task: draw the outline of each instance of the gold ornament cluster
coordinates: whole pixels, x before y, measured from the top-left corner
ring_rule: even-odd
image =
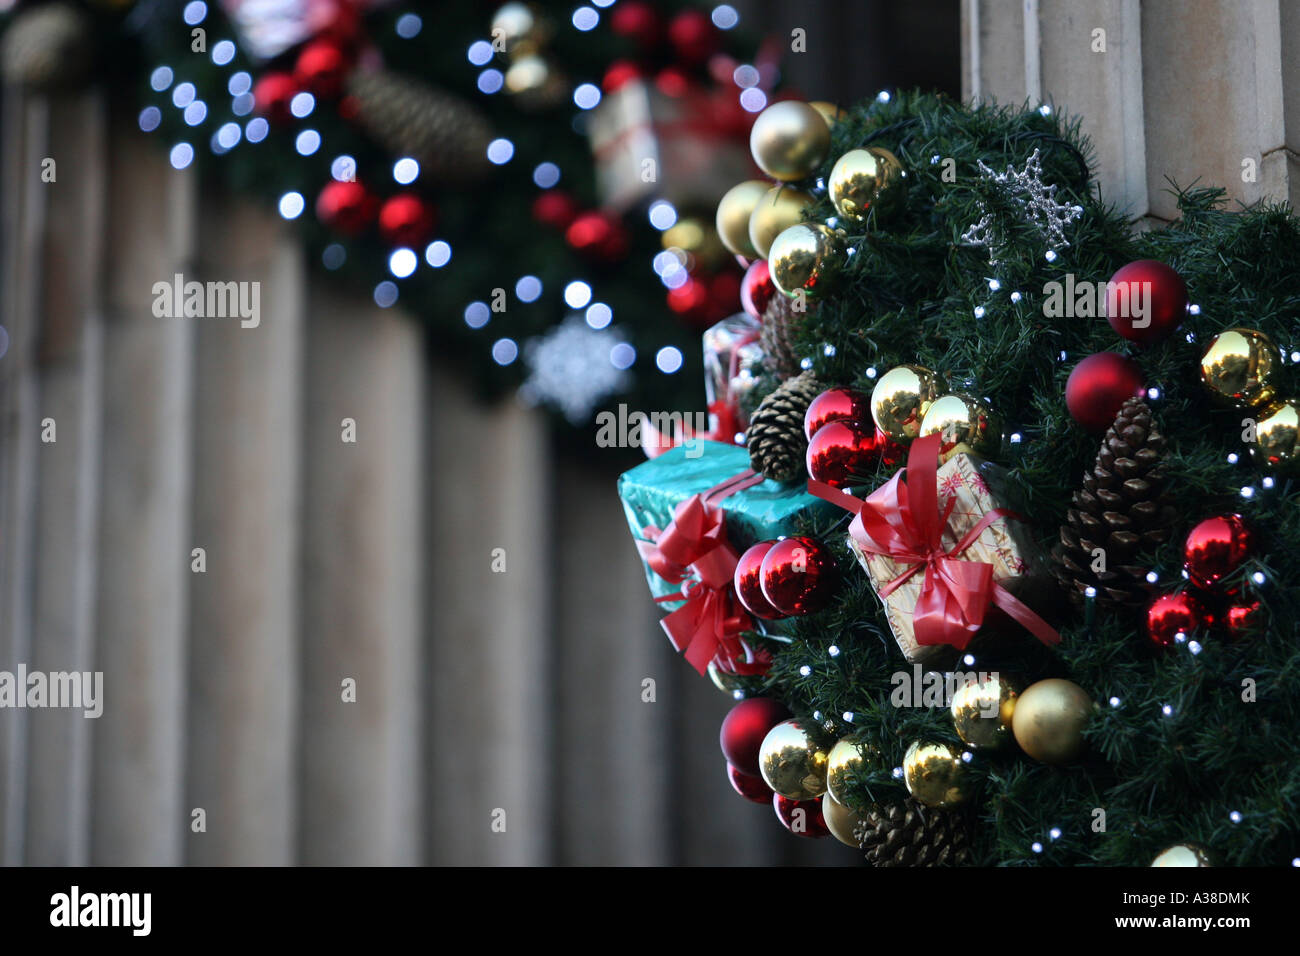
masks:
[[[1278,395],[1278,380],[1283,362],[1282,354],[1274,342],[1264,333],[1248,328],[1232,328],[1220,333],[1206,347],[1200,360],[1200,379],[1216,404],[1242,409],[1254,415],[1254,441],[1250,443],[1251,457],[1263,470],[1285,476],[1300,474],[1300,399]]]

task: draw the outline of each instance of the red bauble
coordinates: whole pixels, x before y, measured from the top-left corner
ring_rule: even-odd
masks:
[[[749,265],[741,282],[740,299],[743,308],[751,317],[761,320],[776,291],[770,275],[770,270],[766,258],[758,258]]]
[[[817,430],[810,440],[806,456],[807,471],[810,478],[840,488],[860,482],[862,477],[873,472],[879,459],[878,434],[874,426],[865,426],[853,421],[838,420],[829,422]]]
[[[1147,613],[1147,633],[1152,642],[1161,646],[1167,646],[1173,643],[1179,633],[1189,636],[1206,622],[1202,606],[1190,591],[1177,594],[1159,596],[1149,605]]]
[[[293,76],[286,72],[271,72],[265,74],[258,79],[253,88],[254,105],[257,111],[271,122],[285,123],[291,120],[290,105],[292,98],[301,90]]]
[[[694,65],[702,64],[718,49],[719,41],[717,31],[707,14],[697,9],[686,9],[674,16],[668,27],[668,39],[678,59],[687,64]]]
[[[609,23],[611,31],[634,42],[642,50],[652,49],[659,41],[661,30],[659,15],[652,4],[636,0],[626,0],[614,8],[610,15]]]
[[[739,557],[733,579],[733,583],[740,603],[750,614],[763,619],[776,619],[782,616],[765,598],[761,589],[761,566],[764,558],[770,549],[775,545],[776,541],[762,541],[750,547]]]
[[[1257,600],[1246,603],[1230,605],[1225,609],[1221,619],[1223,630],[1232,640],[1238,640],[1259,635],[1264,630],[1267,620],[1266,612],[1261,603]]]
[[[728,762],[727,767],[728,778],[734,790],[740,795],[749,801],[762,804],[770,802],[773,793],[761,776],[752,775],[744,773]]]
[[[725,717],[720,729],[720,747],[728,762],[742,772],[752,776],[761,776],[759,754],[763,740],[771,729],[792,715],[780,702],[770,698],[750,698],[737,703]]]
[[[710,300],[708,288],[704,283],[693,277],[689,277],[680,285],[668,291],[666,295],[667,305],[672,311],[693,324],[702,324],[708,321]]]
[[[422,198],[412,193],[403,193],[394,196],[385,201],[379,211],[379,228],[384,239],[392,246],[414,248],[424,243],[433,233],[436,218],[433,207]]]
[[[818,395],[810,404],[805,415],[804,425],[806,437],[810,439],[825,425],[835,421],[862,423],[871,421],[870,395],[853,389],[845,388],[830,388]]]
[[[836,565],[828,549],[819,540],[804,536],[794,536],[779,540],[764,557],[760,571],[760,584],[763,595],[774,608],[784,616],[804,615],[818,611],[826,604],[834,592],[838,577]]]
[[[785,828],[791,832],[807,838],[819,838],[827,836],[829,832],[823,817],[820,797],[808,800],[794,800],[773,792],[772,801],[777,817]]]
[[[1107,287],[1106,316],[1113,329],[1124,338],[1144,344],[1155,342],[1172,333],[1184,320],[1187,314],[1188,296],[1185,283],[1176,271],[1164,263],[1154,260],[1137,260],[1123,267],[1112,276]]]
[[[565,192],[552,189],[538,195],[532,203],[532,216],[538,223],[561,231],[567,229],[579,213],[579,206],[572,196]]]
[[[692,83],[688,74],[682,69],[671,66],[663,69],[655,76],[655,84],[659,91],[668,97],[677,98],[685,96],[690,90]]]
[[[588,211],[578,215],[566,229],[566,241],[576,251],[592,260],[608,263],[617,262],[626,256],[629,244],[627,232],[621,221],[610,214],[598,211]]]
[[[712,276],[708,281],[708,292],[709,296],[708,311],[710,325],[733,314],[735,304],[741,293],[741,277],[729,269]]]
[[[1201,522],[1190,531],[1184,545],[1185,567],[1192,582],[1203,590],[1217,588],[1223,580],[1237,570],[1253,552],[1254,542],[1252,533],[1241,516],[1230,514],[1210,518]]]
[[[323,187],[317,198],[316,211],[319,222],[348,236],[358,236],[375,220],[377,200],[364,186],[354,181],[333,181]]]
[[[1103,352],[1089,356],[1078,363],[1069,376],[1065,392],[1067,407],[1072,418],[1087,430],[1101,433],[1111,425],[1124,402],[1142,393],[1144,388],[1141,370],[1133,360],[1113,352]]]
[[[307,44],[298,56],[294,69],[294,79],[300,87],[323,99],[333,99],[341,94],[349,67],[348,58],[341,46],[332,40],[320,39]]]
[[[617,60],[608,67],[602,79],[602,89],[607,94],[613,93],[629,83],[641,79],[643,71],[634,63],[627,60]]]

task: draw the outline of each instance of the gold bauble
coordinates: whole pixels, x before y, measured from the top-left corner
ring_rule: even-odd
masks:
[[[1252,457],[1263,470],[1283,476],[1300,474],[1300,400],[1289,398],[1271,404],[1261,411],[1255,427],[1255,441],[1250,448]]]
[[[895,441],[908,442],[919,435],[923,419],[930,406],[942,391],[942,383],[934,372],[921,366],[903,365],[891,369],[882,376],[873,389],[871,400],[872,417],[877,427]]]
[[[791,297],[801,290],[811,298],[823,293],[827,283],[839,271],[842,255],[841,245],[835,232],[825,225],[810,222],[798,224],[782,231],[772,243],[768,256],[769,274],[777,290]]]
[[[758,254],[750,238],[750,220],[759,202],[768,192],[771,187],[768,182],[760,180],[749,180],[732,187],[719,202],[716,214],[716,230],[724,246],[734,254],[754,259]]]
[[[756,163],[766,174],[777,180],[792,181],[808,178],[826,158],[830,149],[830,131],[821,114],[806,103],[797,101],[782,101],[769,106],[756,118],[751,129],[750,144],[751,152]]]
[[[809,193],[787,187],[778,186],[770,189],[760,198],[751,215],[748,226],[749,242],[759,257],[767,258],[773,241],[784,230],[803,221],[803,210],[814,205],[816,201]]]
[[[1208,852],[1201,846],[1191,843],[1184,843],[1170,846],[1159,853],[1151,863],[1151,867],[1192,867],[1207,868],[1212,866]]]
[[[880,756],[879,751],[874,745],[864,742],[855,742],[847,738],[838,741],[829,751],[827,763],[827,793],[841,804],[850,803],[848,789],[852,778],[866,773],[871,763],[877,762]]]
[[[1218,404],[1242,407],[1258,407],[1272,402],[1276,397],[1275,379],[1282,364],[1282,354],[1268,336],[1256,330],[1245,328],[1234,328],[1222,332],[1211,341],[1203,353],[1200,365],[1201,380]]]
[[[803,721],[791,719],[778,724],[768,732],[760,747],[760,769],[764,780],[772,790],[790,799],[801,800],[815,798],[825,792],[828,754],[809,733]]]
[[[1074,759],[1084,746],[1083,732],[1093,713],[1092,702],[1084,690],[1073,682],[1062,679],[1048,679],[1033,684],[1018,696],[1012,718],[1012,728],[1017,743],[1030,756],[1045,763],[1064,764]]]
[[[917,741],[910,745],[905,755],[903,766],[905,783],[909,792],[916,800],[930,807],[941,808],[952,807],[965,801],[970,795],[967,771],[959,749],[944,743]]]
[[[500,49],[512,56],[537,52],[549,41],[551,33],[549,21],[528,4],[517,2],[509,2],[498,8],[491,21],[491,38],[494,49]]]
[[[856,222],[863,222],[872,208],[888,193],[895,192],[902,173],[902,166],[891,151],[878,147],[851,150],[840,157],[833,168],[827,181],[828,195],[841,217]]]
[[[661,242],[665,250],[676,248],[688,253],[706,271],[711,272],[723,265],[727,258],[727,252],[711,223],[696,217],[681,218],[675,225],[661,233]]]
[[[840,803],[828,793],[821,799],[821,808],[824,821],[832,836],[849,847],[859,848],[860,843],[854,834],[866,828],[866,818],[848,807]]]
[[[973,680],[965,684],[954,693],[951,703],[951,712],[956,732],[967,746],[977,750],[993,750],[1006,746],[1012,738],[1012,720],[1019,693],[1018,684],[1010,678],[993,672],[981,681]]]
[[[833,130],[837,124],[847,117],[847,111],[835,104],[825,101],[809,101],[808,105],[821,115],[828,128]]]
[[[716,688],[730,696],[734,696],[734,691],[744,688],[737,675],[721,671],[712,660],[707,667],[707,674]]]
[[[919,432],[920,436],[937,433],[941,435],[941,457],[945,460],[958,452],[965,451],[987,456],[995,455],[1001,448],[1001,423],[986,403],[972,396],[961,394],[949,394],[936,399],[925,412]]]
[[[542,56],[529,54],[520,57],[506,70],[504,78],[505,89],[527,109],[540,109],[555,105],[563,99],[566,91],[566,85],[560,73]]]

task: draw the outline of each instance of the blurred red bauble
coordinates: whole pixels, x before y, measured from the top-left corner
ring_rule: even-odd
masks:
[[[1239,640],[1259,635],[1265,628],[1267,621],[1267,613],[1259,600],[1230,605],[1223,612],[1220,623],[1225,633],[1233,640]]]
[[[773,793],[761,776],[745,774],[733,765],[728,762],[727,767],[728,778],[734,790],[740,795],[749,801],[762,804],[770,802]]]
[[[752,317],[761,320],[776,291],[770,275],[769,266],[766,257],[760,257],[752,262],[748,267],[741,282],[740,299],[743,310]]]
[[[361,10],[355,0],[329,0],[329,2],[318,4],[308,13],[317,38],[333,40],[341,46],[352,48],[361,37]]]
[[[666,299],[669,308],[684,319],[694,324],[702,324],[708,321],[710,300],[708,288],[704,283],[693,277],[688,277],[685,282],[667,292]]]
[[[356,236],[363,232],[375,219],[378,201],[364,186],[354,181],[333,181],[323,187],[317,198],[316,207],[317,217],[321,223],[346,235]]]
[[[798,616],[816,612],[826,604],[834,592],[838,578],[836,565],[828,549],[819,540],[804,536],[793,536],[779,540],[764,557],[760,571],[760,584],[763,595],[774,608],[784,616]]]
[[[1208,624],[1202,606],[1191,592],[1186,591],[1176,594],[1159,596],[1149,605],[1147,613],[1147,633],[1152,642],[1161,646],[1171,646],[1179,633],[1190,636],[1199,628]]]
[[[613,93],[629,83],[638,80],[642,77],[642,70],[634,63],[627,60],[617,60],[608,67],[602,79],[602,90],[607,94]]]
[[[1107,285],[1106,316],[1113,329],[1124,338],[1143,344],[1148,344],[1164,338],[1174,331],[1186,318],[1188,301],[1186,286],[1180,275],[1169,266],[1156,260],[1137,260],[1121,268],[1112,276]]]
[[[333,99],[341,93],[349,68],[348,58],[341,46],[332,40],[315,40],[304,47],[296,60],[294,71],[294,78],[300,88],[308,91],[320,98]]]
[[[609,24],[612,32],[633,42],[643,51],[651,49],[660,41],[661,27],[659,15],[652,4],[636,0],[627,0],[617,4],[610,14]]]
[[[568,193],[553,189],[541,193],[534,200],[532,206],[532,215],[535,221],[548,227],[563,231],[572,223],[579,213],[579,207],[575,199]]]
[[[829,422],[817,430],[809,441],[806,457],[807,472],[810,478],[840,488],[860,482],[863,477],[873,473],[880,457],[875,425],[865,426],[853,421],[838,420]]]
[[[764,558],[776,541],[764,541],[751,546],[739,557],[733,579],[733,583],[741,605],[753,616],[765,619],[776,619],[782,616],[765,598],[761,589],[761,566]]]
[[[825,425],[835,421],[863,423],[872,421],[870,399],[868,394],[850,388],[830,388],[818,395],[810,404],[805,415],[804,427],[806,436],[809,440]]]
[[[668,28],[668,37],[670,45],[679,60],[691,66],[702,64],[718,49],[719,41],[717,31],[707,14],[697,9],[686,9],[675,15],[670,22]]]
[[[578,214],[566,230],[566,241],[576,251],[594,261],[609,263],[617,262],[626,256],[630,244],[626,229],[620,220],[610,214],[598,211],[589,211]]]
[[[777,817],[785,828],[794,834],[808,838],[819,838],[827,836],[829,832],[823,817],[820,797],[808,800],[794,800],[773,792],[772,801]]]
[[[690,90],[692,82],[688,74],[682,69],[670,66],[663,69],[655,76],[655,84],[661,93],[672,98],[679,98],[685,96]]]
[[[1072,418],[1087,430],[1094,432],[1103,432],[1111,425],[1124,402],[1142,393],[1144,388],[1141,370],[1133,360],[1113,352],[1103,352],[1089,356],[1078,363],[1068,377],[1065,393],[1067,407]]]
[[[432,236],[436,220],[433,206],[414,193],[402,193],[387,199],[380,208],[378,216],[380,233],[391,246],[414,248],[419,246]]]
[[[742,277],[729,269],[712,276],[708,281],[709,304],[708,309],[710,324],[734,314],[735,305],[741,294]]]
[[[769,731],[779,723],[791,716],[789,711],[780,702],[770,698],[750,698],[738,702],[729,712],[722,723],[720,731],[720,747],[728,763],[750,776],[761,776],[759,754],[762,742]]]
[[[290,105],[292,98],[301,90],[293,76],[285,72],[271,72],[265,74],[258,79],[253,88],[255,110],[272,122],[283,123],[291,121]]]
[[[1202,589],[1216,589],[1224,579],[1236,571],[1253,553],[1254,544],[1253,535],[1240,515],[1230,514],[1210,518],[1202,521],[1189,532],[1184,547],[1185,567],[1192,582]]]

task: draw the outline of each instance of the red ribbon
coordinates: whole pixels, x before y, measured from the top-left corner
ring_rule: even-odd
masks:
[[[655,599],[659,602],[682,600],[686,603],[660,621],[672,644],[702,675],[712,660],[728,673],[760,673],[767,668],[761,661],[751,661],[740,635],[753,627],[752,620],[740,605],[732,585],[738,556],[726,538],[724,513],[715,503],[727,495],[762,482],[762,476],[746,470],[704,493],[694,495],[678,505],[672,521],[662,530],[652,526],[643,529],[649,540],[637,542],[638,550],[651,569],[670,583],[683,585],[679,593]]]
[[[963,650],[983,624],[990,604],[996,605],[1047,645],[1058,644],[1061,636],[1030,608],[993,580],[993,564],[960,557],[993,522],[1004,517],[1020,520],[1016,514],[1000,507],[987,512],[953,547],[945,549],[942,538],[956,500],[951,498],[941,512],[938,502],[937,474],[941,436],[934,434],[917,439],[911,446],[906,467],[863,501],[821,482],[809,481],[808,491],[855,514],[848,533],[864,552],[884,556],[908,567],[897,577],[878,589],[882,600],[918,572],[925,575],[913,615],[915,640],[922,645],[947,644]]]

